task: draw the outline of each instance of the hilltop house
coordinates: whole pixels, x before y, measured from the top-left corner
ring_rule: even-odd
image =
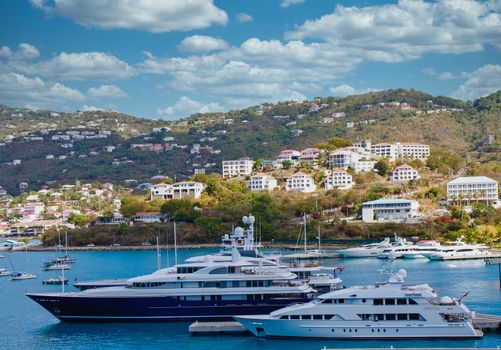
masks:
[[[244,176],[251,175],[254,163],[254,161],[249,158],[239,158],[241,159],[224,161],[222,163],[222,172],[223,178],[227,178]]]
[[[336,169],[328,176],[325,185],[325,189],[328,190],[336,188],[341,190],[348,189],[352,188],[353,184],[352,176],[343,169]]]
[[[160,199],[164,200],[176,198],[177,199],[188,197],[192,197],[196,199],[200,198],[202,193],[206,186],[202,183],[191,181],[185,181],[172,184],[168,184],[162,183],[151,186],[151,190],[150,199]]]
[[[134,219],[135,222],[150,223],[156,223],[163,222],[164,218],[164,216],[159,212],[139,212],[135,214]]]
[[[362,221],[367,223],[376,222],[393,222],[416,221],[419,219],[420,215],[418,211],[419,205],[418,201],[400,198],[394,199],[386,199],[385,198],[362,203]]]
[[[271,191],[277,187],[277,180],[272,176],[263,173],[259,173],[254,175],[247,181],[247,187],[252,191],[260,191],[262,190]]]
[[[410,166],[406,164],[404,164],[399,166],[394,169],[390,178],[391,181],[403,181],[416,180],[420,178],[420,177],[417,170]]]
[[[286,185],[285,187],[286,191],[297,191],[307,193],[315,192],[316,188],[313,178],[309,175],[302,172],[298,172],[290,176],[286,181]]]

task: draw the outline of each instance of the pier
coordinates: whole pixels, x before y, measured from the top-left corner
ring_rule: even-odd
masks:
[[[196,321],[189,326],[189,333],[192,335],[196,335],[200,334],[205,335],[211,335],[234,334],[245,334],[250,333],[240,323],[235,321],[219,322],[200,322]]]
[[[477,313],[473,319],[473,324],[474,328],[479,329],[483,331],[486,331],[501,332],[501,316],[498,315],[482,314]]]

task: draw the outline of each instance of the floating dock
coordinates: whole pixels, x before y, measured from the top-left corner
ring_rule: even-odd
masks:
[[[477,313],[473,319],[473,324],[474,328],[479,329],[483,331],[488,331],[501,332],[501,316],[497,315],[481,314]]]
[[[192,335],[196,335],[200,334],[205,335],[209,335],[220,334],[218,335],[227,334],[244,334],[249,333],[246,328],[242,326],[239,322],[233,321],[229,321],[227,322],[198,322],[192,323],[189,327],[189,333]]]

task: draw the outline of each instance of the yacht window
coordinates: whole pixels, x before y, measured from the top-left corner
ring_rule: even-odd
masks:
[[[290,319],[297,320],[299,319],[299,315],[290,315]]]
[[[395,299],[385,299],[385,305],[395,305]]]
[[[324,315],[324,319],[326,320],[330,320],[335,316],[331,314],[327,314],[329,315]]]
[[[374,305],[383,305],[383,299],[374,299],[373,302]]]
[[[408,303],[411,305],[417,305],[417,302],[412,299],[408,299]]]
[[[235,273],[235,267],[228,267],[228,273],[233,274],[231,273]]]
[[[394,314],[386,314],[385,316],[387,321],[391,321],[396,320],[396,315]]]
[[[364,297],[362,300],[362,303],[366,303],[366,299]]]
[[[311,320],[312,316],[313,315],[303,315],[302,314],[301,319],[306,320]]]
[[[289,316],[288,315],[284,315],[279,318],[281,319],[289,319]]]
[[[397,319],[400,320],[407,320],[407,314],[397,314]]]
[[[227,273],[227,269],[225,267],[221,267],[219,268],[215,268],[214,270],[210,271],[210,274],[225,274]]]
[[[397,305],[405,305],[407,304],[407,300],[405,299],[400,298],[398,299],[397,300]]]
[[[342,299],[338,299],[338,303],[343,304],[344,304],[344,301],[346,300]]]
[[[313,315],[313,319],[316,320],[322,320],[323,319],[323,315]]]
[[[377,321],[381,321],[384,320],[384,314],[377,314],[373,316],[376,318],[373,318]]]
[[[420,315],[415,313],[411,313],[413,314],[409,314],[409,320],[420,320]]]

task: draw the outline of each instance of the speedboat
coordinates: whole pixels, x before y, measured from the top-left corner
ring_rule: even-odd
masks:
[[[45,285],[58,285],[67,284],[69,279],[61,277],[57,277],[55,278],[51,278],[45,279],[41,282]]]
[[[57,263],[47,263],[44,267],[44,269],[48,271],[53,270],[70,270],[71,268],[71,266],[67,264]]]
[[[36,274],[26,273],[12,273],[11,278],[11,280],[21,280],[36,279],[37,277],[37,275]]]
[[[340,339],[435,338],[479,338],[484,334],[479,330],[474,329],[472,322],[474,315],[461,301],[447,296],[439,297],[433,288],[426,284],[411,286],[404,285],[407,274],[405,270],[401,270],[394,274],[385,282],[364,286],[356,286],[325,294],[310,302],[301,304],[291,305],[268,314],[239,316],[233,317],[255,335],[261,337],[295,337]]]
[[[357,258],[376,257],[382,251],[386,248],[391,246],[390,239],[386,237],[384,240],[378,243],[372,243],[363,245],[359,247],[348,248],[346,249],[337,250],[337,252],[341,254],[343,258]]]
[[[295,274],[281,267],[262,269],[239,258],[238,251],[234,250],[233,262],[221,262],[206,264],[177,264],[175,273],[161,269],[151,274],[128,279],[126,285],[122,286],[88,289],[78,292],[62,293],[28,293],[27,296],[35,301],[59,319],[63,321],[140,321],[194,320],[205,319],[230,319],[235,315],[268,313],[292,303],[308,301],[316,296],[316,291],[307,284],[295,285],[289,282],[296,278]]]

